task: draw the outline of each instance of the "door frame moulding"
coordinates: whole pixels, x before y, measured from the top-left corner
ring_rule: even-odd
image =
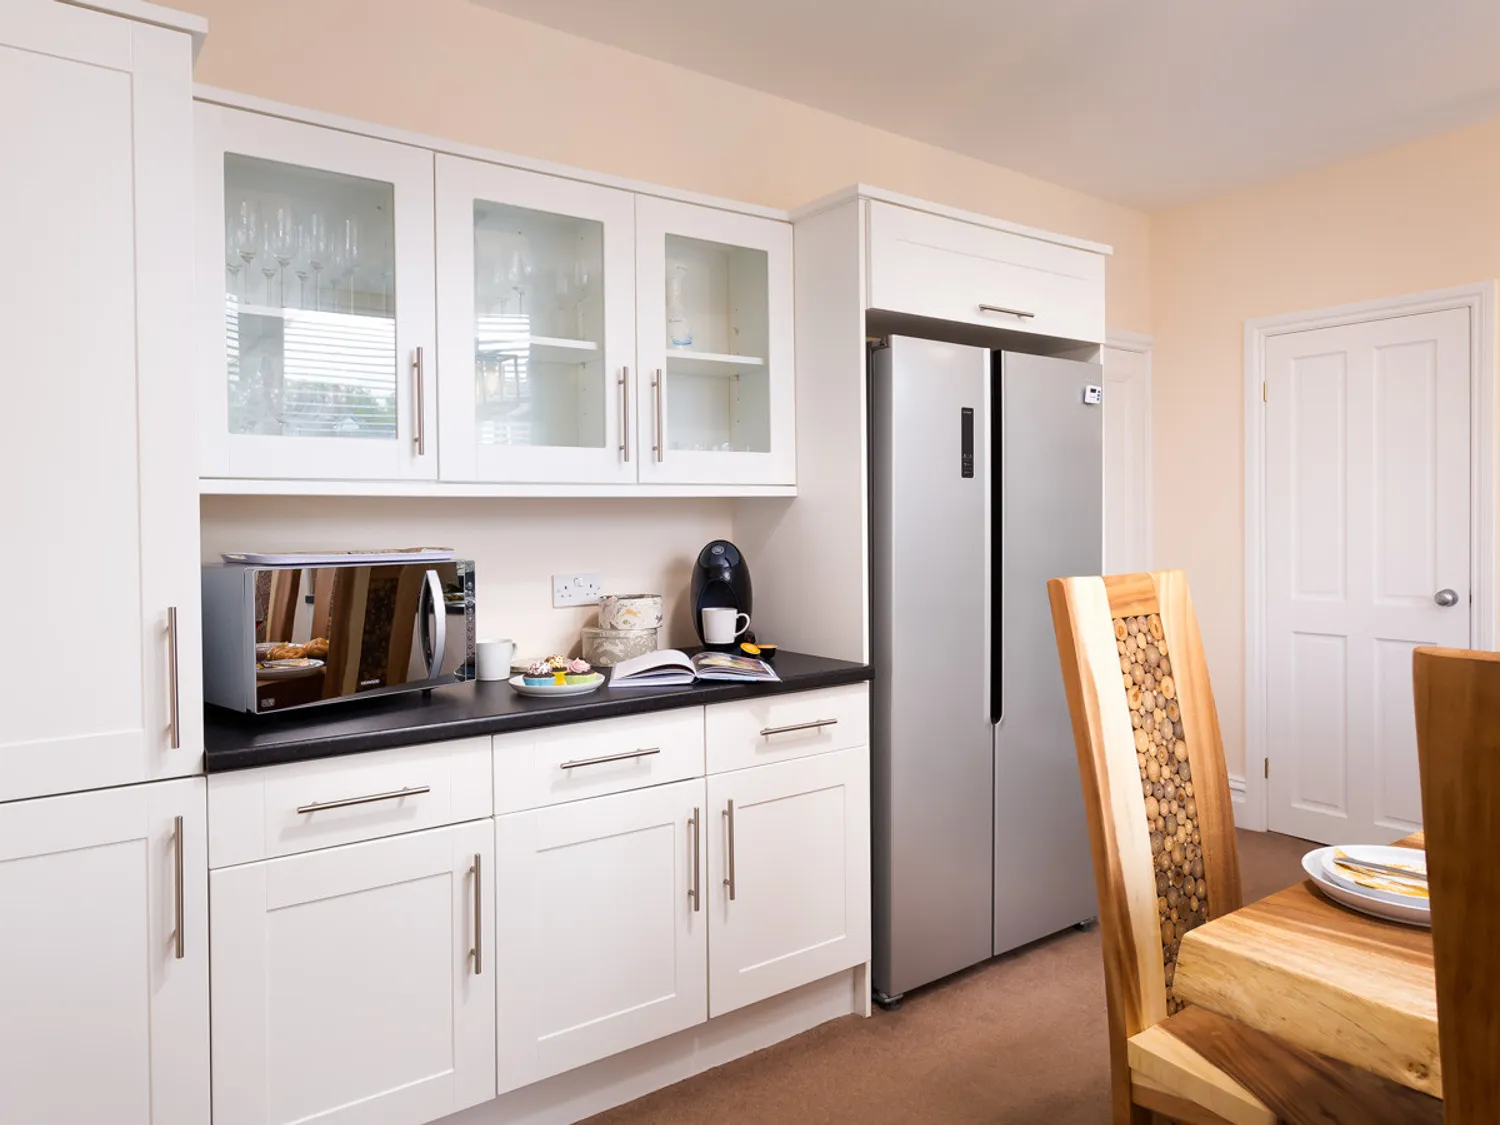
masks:
[[[1146,485],[1143,496],[1147,570],[1155,567],[1154,473],[1153,394],[1152,377],[1154,337],[1143,333],[1112,329],[1107,331],[1104,347],[1143,355],[1145,364],[1145,428],[1142,436],[1145,449],[1144,473]]]
[[[1264,535],[1266,530],[1264,377],[1266,341],[1278,335],[1461,308],[1470,312],[1470,642],[1476,649],[1493,649],[1497,635],[1495,590],[1496,542],[1496,415],[1497,397],[1495,359],[1496,283],[1491,280],[1456,287],[1246,320],[1244,337],[1245,495],[1245,800],[1240,827],[1264,831],[1268,823],[1268,785],[1263,771],[1252,764],[1267,759],[1266,597]]]

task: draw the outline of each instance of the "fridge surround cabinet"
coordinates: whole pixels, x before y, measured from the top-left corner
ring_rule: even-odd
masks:
[[[1077,770],[1050,630],[1043,582],[1053,573],[1096,573],[1102,562],[1102,413],[1065,418],[1057,410],[1098,410],[1085,402],[1084,386],[1103,381],[1096,364],[892,336],[871,358],[872,476],[871,490],[873,706],[874,988],[882,1001],[1094,915],[1093,886]],[[1073,539],[1053,520],[1038,537],[1006,523],[1028,494],[1080,510]],[[959,669],[987,669],[979,693],[958,677],[946,689],[923,673],[935,654]],[[907,574],[929,575],[932,553],[944,559],[940,590],[915,591]],[[966,466],[961,447],[963,409],[972,410],[972,458]],[[892,742],[947,748],[938,756],[896,752]],[[979,583],[983,627],[971,630],[975,599],[962,594]],[[1016,873],[1014,844],[1031,840],[1026,871]],[[1036,613],[1017,588],[1022,579],[1036,590]],[[1024,401],[1028,422],[1011,425],[1010,410]],[[1004,472],[1012,456],[1026,464],[1012,479]],[[941,832],[928,822],[935,804],[943,808]],[[928,441],[901,441],[926,423]],[[1083,435],[1081,447],[1065,447],[1069,429]],[[939,493],[948,498],[940,514],[929,501]],[[1025,640],[1016,638],[1016,621],[1025,623]],[[1048,734],[1020,732],[1041,723]],[[952,442],[934,457],[933,442]],[[1049,426],[1034,423],[1050,409]],[[969,518],[951,518],[960,505]]]

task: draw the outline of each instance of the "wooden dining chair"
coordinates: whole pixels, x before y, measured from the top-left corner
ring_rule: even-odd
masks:
[[[1048,584],[1061,667],[1072,719],[1092,849],[1105,969],[1114,1121],[1119,1125],[1148,1123],[1153,1112],[1190,1125],[1340,1122],[1370,1125],[1440,1121],[1439,1102],[1384,1079],[1305,1051],[1201,1008],[1187,1007],[1172,991],[1179,943],[1188,930],[1241,906],[1241,882],[1227,775],[1214,700],[1186,580],[1180,570],[1138,574],[1054,579]]]
[[[1500,1120],[1500,956],[1496,952],[1496,932],[1500,925],[1500,725],[1500,653],[1424,648],[1414,652],[1414,695],[1426,856],[1430,893],[1445,1120],[1450,1125],[1491,1125]]]

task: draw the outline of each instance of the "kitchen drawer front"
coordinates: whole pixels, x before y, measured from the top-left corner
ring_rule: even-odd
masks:
[[[869,203],[869,303],[872,308],[1043,335],[1102,342],[1105,334],[1105,257],[1098,253],[879,202]]]
[[[708,772],[712,774],[832,751],[869,745],[869,697],[866,683],[842,687],[770,696],[708,706],[705,724]]]
[[[494,807],[497,815],[704,776],[704,715],[702,706],[678,710],[494,736]]]
[[[491,816],[491,738],[482,737],[213,775],[208,778],[209,865],[216,868],[299,853]]]

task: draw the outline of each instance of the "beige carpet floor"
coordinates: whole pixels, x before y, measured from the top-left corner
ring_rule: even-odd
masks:
[[[908,995],[898,1012],[877,1012],[869,1020],[848,1016],[590,1119],[590,1125],[759,1125],[766,1123],[890,1125],[909,1122],[982,1125],[1108,1125],[1108,1070],[1102,964],[1097,926],[1087,931],[1067,931]],[[1292,837],[1242,832],[1239,836],[1245,901],[1252,901],[1299,880],[1299,858],[1311,845]]]

